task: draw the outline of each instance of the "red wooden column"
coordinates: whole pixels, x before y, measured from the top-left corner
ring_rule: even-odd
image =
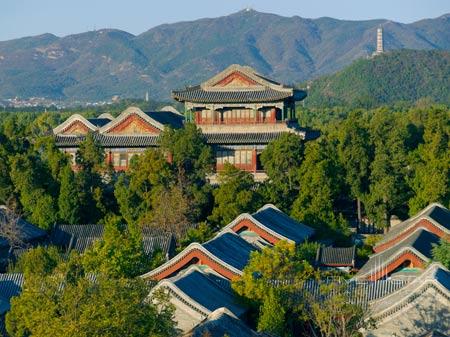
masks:
[[[272,108],[271,111],[270,122],[272,123],[276,123],[276,108]]]
[[[257,170],[257,154],[256,149],[253,149],[252,152],[252,168],[253,172],[256,172]]]

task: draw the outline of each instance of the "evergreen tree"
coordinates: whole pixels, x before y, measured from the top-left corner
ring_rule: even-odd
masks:
[[[339,129],[339,139],[338,152],[341,165],[344,167],[346,182],[350,187],[351,196],[357,200],[358,220],[360,223],[362,218],[361,211],[361,201],[367,193],[369,185],[370,165],[373,155],[373,150],[370,143],[370,135],[367,126],[367,122],[363,117],[361,110],[350,113],[345,121],[343,121]]]
[[[208,218],[212,223],[221,226],[225,226],[240,214],[246,212],[254,212],[257,208],[261,206],[261,198],[257,191],[255,191],[255,184],[252,175],[249,173],[238,169],[233,165],[226,163],[222,172],[220,172],[218,178],[220,183],[218,188],[213,191],[214,199],[214,207],[211,214]]]
[[[412,162],[413,172],[412,177],[408,180],[409,184],[414,192],[414,196],[409,201],[410,211],[410,215],[414,215],[429,204],[433,202],[440,202],[449,208],[450,200],[449,178],[450,162],[450,136],[449,138],[450,130],[448,122],[450,119],[450,110],[442,108],[433,108],[430,111],[424,124],[424,132],[423,139],[424,141],[412,155]]]
[[[162,154],[160,150],[154,149],[147,149],[137,160],[133,161],[131,166],[128,171],[120,176],[115,186],[115,194],[121,214],[128,224],[150,224],[153,219],[153,204],[164,190],[168,189],[173,181],[173,175],[169,164]]]
[[[406,177],[408,164],[407,159],[406,146],[405,142],[408,137],[405,120],[396,120],[394,115],[386,109],[380,109],[374,114],[371,124],[371,138],[375,149],[373,162],[371,164],[371,169],[369,193],[365,203],[369,217],[380,227],[389,227],[390,223],[390,218],[394,211],[399,209],[405,205],[410,196],[410,192],[406,182]]]
[[[60,176],[60,190],[58,198],[59,218],[61,222],[69,224],[78,224],[80,221],[80,212],[77,186],[74,173],[69,165],[66,165],[62,170]]]
[[[298,176],[297,171],[303,159],[304,153],[304,145],[302,139],[297,135],[290,133],[284,133],[277,140],[270,142],[261,155],[261,161],[266,172],[269,177],[267,188],[272,201],[284,210],[289,210],[298,192],[299,188]]]
[[[141,231],[136,227],[131,225],[126,228],[121,222],[121,218],[116,216],[111,216],[106,221],[103,238],[95,243],[92,248],[85,252],[83,256],[83,265],[88,272],[93,272],[113,278],[128,277],[126,278],[136,277],[146,271],[147,267],[147,258],[144,254]]]
[[[181,189],[183,194],[189,205],[190,211],[187,216],[191,222],[195,222],[204,217],[210,210],[211,197],[210,194],[211,189],[206,179],[208,174],[212,172],[213,159],[211,147],[206,144],[206,140],[201,131],[195,124],[187,123],[184,128],[175,130],[168,127],[162,134],[161,141],[161,148],[170,161],[174,176],[173,180]]]
[[[316,229],[318,236],[322,238],[333,239],[339,242],[343,243],[348,239],[349,233],[348,225],[341,215],[336,215],[334,212],[338,199],[341,195],[343,190],[343,171],[338,161],[337,157],[336,148],[330,143],[325,140],[319,140],[318,142],[310,143],[306,146],[305,158],[298,172],[300,185],[300,191],[292,207],[291,215],[298,220]]]

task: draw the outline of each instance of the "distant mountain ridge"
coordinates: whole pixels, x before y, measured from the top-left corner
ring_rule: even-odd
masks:
[[[107,99],[115,95],[126,97],[144,97],[147,90],[154,99],[168,99],[172,89],[199,83],[234,63],[252,66],[263,74],[287,84],[297,83],[339,70],[357,59],[371,54],[375,50],[376,28],[383,27],[386,50],[403,49],[450,49],[450,15],[403,24],[385,20],[348,21],[329,18],[307,19],[296,16],[287,17],[250,10],[238,12],[224,17],[160,25],[136,36],[120,30],[106,29],[61,37],[48,34],[0,42],[0,98],[37,96],[61,99],[96,100]]]
[[[414,102],[422,98],[427,98],[438,103],[450,104],[450,52],[437,50],[399,50],[385,53],[369,59],[358,60],[334,74],[321,77],[316,80],[309,82],[308,99],[304,101],[307,106],[314,107],[345,106],[371,107],[400,102]]]

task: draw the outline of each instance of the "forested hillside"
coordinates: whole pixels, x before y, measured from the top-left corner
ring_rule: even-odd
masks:
[[[234,63],[252,66],[261,73],[284,83],[297,83],[339,70],[355,60],[371,55],[375,48],[376,29],[383,26],[385,50],[410,49],[450,49],[450,19],[448,15],[407,24],[386,20],[348,21],[329,18],[308,19],[297,16],[287,17],[250,10],[235,13],[227,16],[161,25],[136,36],[120,30],[106,29],[59,37],[49,34],[0,42],[0,98],[20,97],[25,98],[33,96],[61,99],[96,100],[109,99],[114,95],[125,97],[144,97],[147,90],[152,98],[159,100],[169,99],[171,90],[182,86],[195,84],[208,78]]]
[[[432,51],[402,50],[389,52],[369,59],[360,59],[344,69],[332,75],[322,77],[309,83],[308,97],[305,101],[306,106],[311,107],[339,106],[352,107],[371,107],[400,102],[414,102],[424,97],[435,102],[450,104],[450,51]]]

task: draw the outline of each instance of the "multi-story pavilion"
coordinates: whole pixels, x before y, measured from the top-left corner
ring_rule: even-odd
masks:
[[[172,97],[176,100],[185,104],[186,116],[200,128],[206,136],[208,142],[213,148],[216,160],[216,168],[219,172],[227,161],[241,169],[256,173],[262,169],[259,159],[260,154],[270,141],[276,139],[283,133],[287,132],[294,133],[306,140],[318,137],[317,133],[300,128],[296,121],[295,110],[295,102],[303,100],[306,96],[306,92],[282,85],[259,74],[253,69],[247,66],[233,65],[201,84],[172,92]]]
[[[57,146],[74,157],[78,146],[87,133],[93,133],[97,141],[105,150],[106,160],[112,164],[116,170],[124,170],[128,168],[130,158],[143,152],[146,148],[158,146],[159,135],[165,127],[182,128],[185,120],[193,122],[202,130],[208,144],[212,146],[216,162],[215,171],[222,170],[226,161],[240,169],[253,172],[256,178],[265,179],[259,157],[269,142],[276,139],[286,132],[296,134],[305,140],[313,139],[318,136],[318,132],[308,131],[298,125],[295,115],[295,103],[306,98],[306,92],[282,85],[259,74],[250,67],[233,65],[200,85],[173,91],[172,95],[174,99],[185,104],[185,116],[170,107],[156,112],[144,112],[138,108],[130,107],[115,118],[106,113],[96,118],[88,119],[76,114],[54,129]]]

